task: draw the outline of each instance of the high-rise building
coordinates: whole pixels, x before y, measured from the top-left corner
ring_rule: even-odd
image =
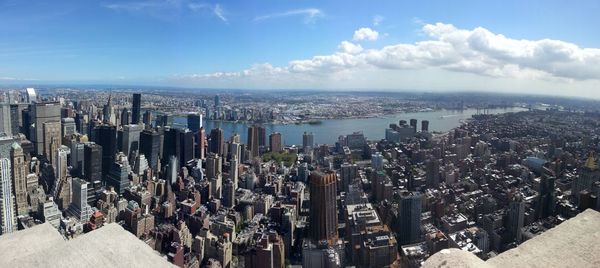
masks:
[[[312,132],[304,132],[303,135],[303,147],[302,147],[305,152],[308,148],[312,148],[314,145],[314,137]]]
[[[14,210],[15,206],[15,200],[14,196],[12,192],[11,173],[11,164],[9,159],[5,158],[0,158],[0,234],[10,233],[17,230],[16,211]]]
[[[183,129],[169,128],[165,130],[164,140],[163,161],[168,160],[170,156],[175,156],[179,159],[179,163],[181,166],[186,164],[189,161],[193,159],[194,155],[194,134],[188,129]]]
[[[32,103],[36,101],[37,101],[37,95],[34,88],[26,88],[27,98],[27,103]]]
[[[200,127],[199,131],[198,132],[198,158],[203,160],[205,158],[206,142],[206,135],[204,127]]]
[[[238,142],[231,142],[230,145],[229,153],[230,159],[234,159],[232,158],[236,157],[238,161],[241,161],[242,157],[242,147],[240,143]]]
[[[59,147],[55,154],[57,156],[54,158],[54,162],[53,164],[55,172],[55,178],[57,182],[60,182],[65,180],[69,174],[68,173],[68,160],[69,148],[65,146],[60,146],[62,147]]]
[[[223,184],[223,188],[222,193],[223,196],[222,201],[223,206],[231,208],[235,205],[235,187],[233,182],[231,179],[227,179]]]
[[[256,125],[248,127],[247,143],[248,149],[250,153],[251,158],[258,157],[259,155],[259,127]]]
[[[60,116],[61,107],[59,102],[44,102],[40,103],[35,103],[31,104],[29,109],[30,119],[29,123],[33,125],[33,128],[31,133],[30,138],[34,145],[34,149],[36,154],[40,155],[44,155],[44,131],[43,127],[44,123],[49,122],[60,122],[61,117]],[[59,134],[60,132],[60,125],[59,128]]]
[[[102,176],[103,178],[108,174],[111,167],[115,161],[115,156],[117,151],[116,147],[117,143],[117,132],[115,126],[107,125],[101,125],[94,128],[95,136],[94,142],[102,147]]]
[[[596,161],[592,154],[590,154],[584,165],[581,170],[579,177],[574,178],[572,185],[572,194],[576,200],[579,200],[579,196],[581,191],[586,190],[591,190],[592,186],[595,182],[600,180],[600,170],[597,166]]]
[[[103,159],[102,154],[103,148],[99,145],[93,142],[89,142],[84,145],[84,155],[83,168],[84,172],[83,172],[85,180],[89,182],[102,181],[102,163]]]
[[[19,144],[16,142],[12,144],[11,155],[11,160],[12,180],[13,192],[15,196],[15,200],[17,212],[18,215],[27,215],[29,210],[27,199],[27,167],[23,150]]]
[[[127,188],[129,188],[130,184],[129,175],[131,173],[132,169],[129,163],[127,157],[123,153],[119,153],[116,158],[116,160],[112,163],[111,168],[106,178],[106,184],[113,187],[118,194],[123,194]]]
[[[280,152],[283,150],[282,141],[282,137],[281,133],[278,132],[274,132],[270,134],[269,139],[269,143],[270,151],[273,152]]]
[[[81,221],[84,222],[88,221],[94,211],[88,203],[88,182],[82,179],[78,178],[72,178],[72,202],[68,208],[67,213],[75,217]]]
[[[10,116],[12,132],[12,135],[16,135],[22,131],[23,122],[22,113],[25,109],[27,109],[28,105],[23,103],[18,103],[20,104],[10,104]]]
[[[427,187],[432,188],[438,187],[440,182],[440,172],[439,167],[440,169],[439,161],[436,159],[432,158],[425,161],[426,175],[426,181]]]
[[[337,219],[336,196],[336,173],[329,171],[326,172],[316,171],[311,173],[310,178],[310,207],[309,216],[310,238],[316,241],[326,240],[331,245],[338,238],[337,227],[338,223]]]
[[[399,226],[398,241],[400,245],[410,244],[419,241],[421,234],[421,211],[422,207],[421,202],[421,192],[403,191],[400,193],[399,214]]]
[[[62,126],[62,130],[61,137],[63,137],[72,135],[77,132],[76,127],[75,120],[72,118],[68,117],[66,118],[62,118],[61,120]]]
[[[182,166],[186,164],[190,160],[194,159],[194,151],[195,153],[194,146],[194,133],[188,129],[178,131],[180,143],[180,153],[179,157]]]
[[[6,103],[0,103],[0,133],[4,133],[8,135],[8,136],[12,136],[11,117],[10,104]]]
[[[103,123],[109,124],[112,125],[116,125],[115,119],[116,119],[113,111],[112,100],[112,95],[109,95],[107,102],[104,106],[102,111],[102,115]]]
[[[152,126],[152,111],[150,110],[146,110],[143,115],[143,120],[142,120],[145,125],[145,128],[151,128]]]
[[[133,96],[132,108],[132,112],[131,123],[134,124],[138,124],[140,123],[141,107],[141,94],[139,93],[134,93]]]
[[[230,173],[229,171],[230,178],[233,183],[234,186],[234,190],[237,189],[238,185],[239,173],[239,161],[236,154],[235,156],[232,156],[230,164]]]
[[[126,156],[131,157],[136,157],[132,155],[135,151],[139,151],[140,136],[141,130],[141,125],[132,124],[123,126],[123,134],[121,144],[122,151]]]
[[[371,160],[371,166],[372,166],[374,170],[378,171],[383,170],[384,157],[383,156],[380,152],[376,152],[376,153],[372,155]]]
[[[210,135],[209,148],[209,152],[214,153],[221,155],[223,155],[224,149],[224,134],[223,129],[219,128],[214,128],[213,130],[212,128]]]
[[[428,132],[429,128],[429,121],[427,120],[422,120],[421,123],[421,131],[424,132]]]
[[[198,113],[189,113],[187,116],[187,126],[193,133],[197,133],[200,129],[201,126],[202,128],[202,114]]]
[[[152,169],[156,171],[158,167],[158,164],[160,156],[160,147],[161,139],[160,134],[156,131],[152,129],[146,129],[140,133],[140,153],[144,155],[148,161],[149,165]]]
[[[55,161],[54,157],[58,149],[62,144],[61,130],[61,126],[60,121],[50,121],[43,123],[43,154],[49,162],[55,165]]]
[[[215,95],[214,100],[214,105],[215,107],[219,107],[220,105],[220,99],[219,95]]]
[[[522,194],[515,194],[509,202],[509,206],[507,212],[507,231],[511,239],[519,244],[522,240],[522,230],[524,222],[525,204],[521,195]]]
[[[206,175],[209,179],[216,176],[221,174],[222,172],[222,157],[219,155],[212,153],[211,153],[207,156],[206,163]]]
[[[410,119],[410,125],[415,131],[417,130],[417,126],[418,122],[417,119]]]
[[[258,127],[257,125],[258,135],[258,142],[259,148],[267,145],[266,142],[266,131],[264,126],[260,125]]]
[[[358,165],[355,164],[345,163],[341,165],[340,176],[340,191],[348,191],[348,188],[351,183],[357,178],[358,174]]]
[[[125,108],[123,108],[121,113],[120,124],[123,126],[131,124],[131,112],[129,109]]]

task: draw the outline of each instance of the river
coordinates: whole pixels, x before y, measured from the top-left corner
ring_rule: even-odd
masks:
[[[268,144],[268,135],[272,132],[281,132],[284,145],[302,145],[302,136],[305,131],[313,133],[315,143],[320,144],[334,144],[340,135],[346,135],[358,131],[362,131],[368,140],[379,140],[385,137],[385,130],[392,123],[398,123],[399,120],[403,120],[418,119],[418,130],[421,126],[421,120],[429,120],[429,131],[434,131],[445,132],[459,126],[463,120],[470,118],[472,115],[477,114],[477,109],[466,109],[462,110],[442,110],[422,112],[404,113],[395,114],[372,118],[348,119],[332,119],[322,120],[322,124],[264,124],[266,131],[266,141]],[[218,127],[223,128],[226,140],[235,133],[240,134],[242,142],[246,142],[248,123],[240,123],[205,120],[204,125],[208,136],[211,130]],[[527,109],[515,107],[506,108],[488,109],[486,113],[493,114],[524,111]],[[175,124],[186,124],[186,117],[175,117]]]

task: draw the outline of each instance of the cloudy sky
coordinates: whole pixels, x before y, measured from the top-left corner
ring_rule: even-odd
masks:
[[[600,1],[429,1],[425,4],[402,1],[285,1],[278,0],[246,1],[140,0],[136,1],[9,1],[0,1],[0,84],[81,83],[114,83],[126,85],[162,85],[207,88],[362,90],[443,91],[469,90],[503,92],[519,92],[600,98]]]

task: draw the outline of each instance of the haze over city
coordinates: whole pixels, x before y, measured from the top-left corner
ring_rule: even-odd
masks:
[[[600,7],[598,1],[579,1],[575,4],[562,1],[501,1],[491,2],[469,1],[433,1],[426,3],[398,1],[380,1],[376,4],[341,1],[272,1],[210,2],[183,0],[141,0],[135,1],[38,1],[31,3],[4,0],[0,5],[0,12],[3,22],[0,28],[0,84],[91,84],[177,86],[195,88],[373,90],[396,91],[474,91],[527,93],[600,98],[597,88],[600,77],[600,43],[597,27],[600,23],[596,14]]]

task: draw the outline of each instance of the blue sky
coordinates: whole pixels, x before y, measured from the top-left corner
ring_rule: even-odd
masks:
[[[566,95],[600,95],[594,91],[600,78],[600,29],[600,1],[427,1],[301,1],[196,1],[186,0],[80,1],[0,1],[0,84],[54,83],[65,82],[187,86],[191,87],[268,89],[279,88],[365,89],[404,90],[488,90],[521,91],[527,88],[542,93]]]

